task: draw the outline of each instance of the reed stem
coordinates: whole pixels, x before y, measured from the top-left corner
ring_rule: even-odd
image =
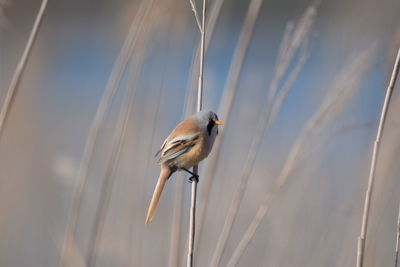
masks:
[[[20,82],[22,74],[25,68],[28,58],[30,54],[40,26],[47,6],[48,0],[43,0],[35,20],[33,27],[31,31],[26,45],[21,58],[17,65],[10,84],[7,91],[4,102],[1,108],[0,113],[0,138],[2,134],[4,129],[4,124],[8,114],[11,105],[15,96],[19,82]]]
[[[384,103],[382,108],[381,115],[376,137],[374,144],[369,176],[368,184],[365,198],[361,230],[360,236],[358,238],[357,254],[357,258],[356,267],[363,267],[365,244],[366,236],[368,220],[369,217],[370,203],[373,187],[377,160],[377,156],[379,152],[381,138],[386,117],[390,100],[399,70],[400,54],[400,48],[399,48],[396,59],[393,69],[391,77],[386,93]]]
[[[189,242],[187,258],[187,267],[193,267],[194,250],[195,230],[196,201],[197,195],[197,182],[195,179],[192,181],[191,194],[190,221],[189,224]],[[200,31],[201,35],[200,58],[199,63],[199,76],[198,83],[197,106],[197,112],[201,111],[202,107],[203,82],[204,66],[205,37],[205,28],[206,6],[206,0],[203,0],[202,14],[201,29]],[[197,165],[193,167],[193,173],[197,175],[198,173],[198,167]],[[198,13],[194,10],[195,15]]]
[[[393,266],[397,267],[398,265],[399,248],[400,234],[400,205],[399,203],[399,208],[397,221],[397,225],[396,240],[395,258],[395,265]]]

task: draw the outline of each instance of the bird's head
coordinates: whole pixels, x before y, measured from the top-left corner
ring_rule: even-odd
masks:
[[[222,125],[222,121],[219,121],[218,116],[212,111],[206,110],[205,110],[198,112],[196,115],[197,118],[201,128],[205,129],[209,135],[212,135],[212,133],[218,134],[218,125]]]

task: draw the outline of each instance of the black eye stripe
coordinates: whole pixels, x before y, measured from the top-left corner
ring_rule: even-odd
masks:
[[[212,128],[214,127],[215,123],[215,121],[211,119],[210,119],[207,126],[207,131],[210,136],[211,134]]]

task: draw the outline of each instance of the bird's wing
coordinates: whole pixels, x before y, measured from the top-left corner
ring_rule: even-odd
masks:
[[[160,158],[160,155],[165,146],[168,139],[167,137],[166,141],[165,139],[160,149],[156,152],[155,157],[158,158],[158,162]]]
[[[193,133],[193,134],[181,136],[176,137],[171,139],[164,143],[159,153],[160,155],[159,162],[164,162],[164,161],[173,159],[187,152],[195,145],[196,145],[199,139],[200,135],[200,133]]]

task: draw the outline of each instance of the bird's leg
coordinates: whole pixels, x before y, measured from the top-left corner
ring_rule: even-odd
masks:
[[[198,179],[198,175],[192,172],[185,168],[180,168],[183,170],[187,172],[193,176],[197,176]]]
[[[192,175],[189,179],[189,182],[191,182],[195,181],[197,184],[199,181],[199,175],[196,174],[192,172],[185,168],[180,168],[183,170],[187,172]]]

